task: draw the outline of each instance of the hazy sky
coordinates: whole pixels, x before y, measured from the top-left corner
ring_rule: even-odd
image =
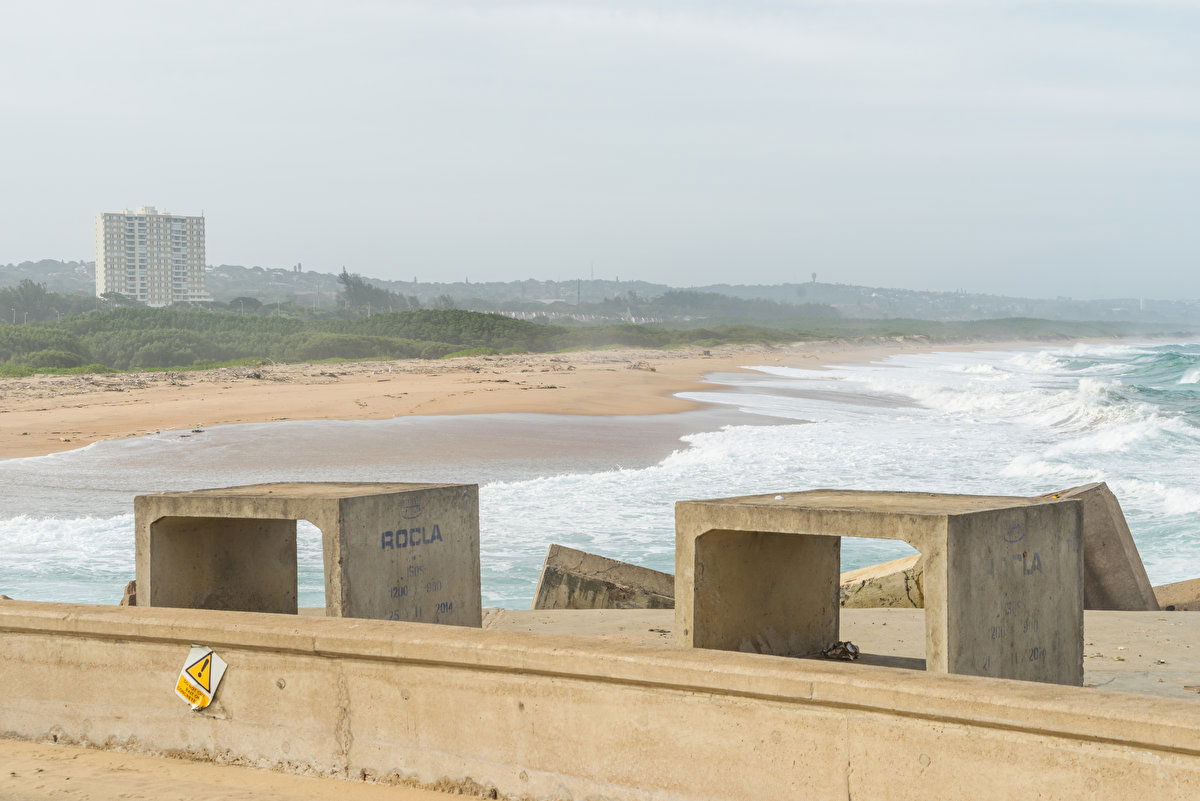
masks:
[[[3,2],[0,8],[0,262],[42,258],[91,259],[93,214],[143,204],[208,217],[209,262],[351,270],[382,277],[431,280],[587,277],[640,278],[678,284],[820,280],[1034,295],[1200,297],[1200,2],[990,2],[550,2]]]

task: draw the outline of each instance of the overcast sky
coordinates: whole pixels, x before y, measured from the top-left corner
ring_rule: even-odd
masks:
[[[208,218],[208,262],[339,270],[391,278],[496,280],[617,276],[681,284],[805,281],[814,270],[822,281],[1031,295],[1200,297],[1200,2],[975,2],[570,2],[42,2],[0,5],[0,263],[44,258],[91,259],[93,215],[143,204]]]

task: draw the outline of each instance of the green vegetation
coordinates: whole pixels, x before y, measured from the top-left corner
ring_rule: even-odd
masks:
[[[455,309],[449,298],[435,298],[432,305],[447,308],[423,308],[420,299],[373,286],[359,276],[343,272],[338,278],[342,286],[337,310],[321,311],[285,304],[264,305],[253,297],[236,297],[228,304],[148,308],[119,297],[99,299],[57,294],[27,279],[0,293],[0,302],[22,303],[9,307],[19,322],[0,321],[0,375],[23,376],[35,373],[72,373],[120,370],[193,369],[240,364],[412,358],[433,359],[462,356],[617,347],[665,348],[743,343],[777,344],[818,339],[919,338],[937,341],[1068,338],[1168,333],[1166,324],[1055,321],[1027,318],[992,319],[964,322],[905,319],[846,319],[830,306],[673,291],[646,301],[632,292],[590,305],[595,315],[555,316],[562,324],[551,324],[547,314],[530,321],[499,314]],[[650,325],[618,322],[621,317],[638,318],[658,312],[671,321]]]
[[[330,318],[309,320],[192,309],[138,307],[98,311],[38,324],[0,324],[0,373],[7,375],[137,369],[210,367],[233,363],[412,358],[436,359],[449,356],[569,350],[622,346],[664,348],[685,345],[710,346],[727,343],[781,343],[832,338],[917,337],[939,340],[1021,338],[1026,339],[1121,335],[1148,331],[1116,323],[1083,323],[1020,319],[954,323],[908,320],[847,320],[815,317],[804,325],[777,326],[727,325],[706,328],[674,329],[645,325],[553,326],[463,310],[423,310],[388,313],[355,320]]]
[[[16,324],[54,320],[67,316],[105,307],[105,302],[89,295],[71,294],[60,294],[48,291],[45,285],[26,278],[21,280],[14,286],[0,288],[0,320]]]

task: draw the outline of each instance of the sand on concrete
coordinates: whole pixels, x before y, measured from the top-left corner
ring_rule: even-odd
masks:
[[[107,801],[144,799],[150,801],[326,801],[335,797],[341,801],[435,801],[448,798],[447,794],[430,790],[406,788],[331,778],[316,778],[277,773],[259,769],[70,746],[0,739],[0,801],[42,801],[46,799],[69,799],[73,801]]]
[[[673,395],[714,387],[701,381],[707,373],[739,371],[748,366],[780,365],[815,368],[830,364],[874,361],[900,353],[999,349],[1055,342],[932,344],[919,337],[868,342],[823,341],[781,346],[747,345],[659,350],[626,349],[445,359],[274,365],[207,370],[0,378],[0,458],[35,456],[76,449],[98,441],[229,424],[291,420],[363,420],[415,415],[530,413],[590,415],[644,415],[687,411],[701,405]]]
[[[1085,611],[1084,636],[1084,687],[1171,697],[1187,703],[1200,703],[1200,614],[1185,612]],[[514,610],[486,609],[483,627],[487,629],[634,641],[666,643],[673,642],[674,610]],[[886,609],[842,609],[840,617],[840,638],[854,642],[864,651],[858,663],[921,670],[925,668],[924,609],[890,608]]]

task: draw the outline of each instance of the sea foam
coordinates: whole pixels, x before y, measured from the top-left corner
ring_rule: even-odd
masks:
[[[1200,462],[1200,413],[1195,390],[1184,379],[1200,360],[1200,346],[1154,344],[900,355],[872,364],[843,365],[824,370],[774,366],[722,377],[723,384],[682,396],[754,415],[745,422],[687,434],[666,458],[624,469],[557,468],[535,475],[486,460],[461,462],[453,469],[463,476],[485,475],[481,489],[483,591],[487,606],[527,607],[547,545],[556,542],[669,571],[673,570],[675,500],[831,487],[995,494],[1036,494],[1094,481],[1107,481],[1121,501],[1153,581],[1160,582],[1195,577],[1200,560],[1200,487],[1193,467]],[[193,486],[337,476],[366,480],[397,480],[398,473],[358,468],[343,441],[348,430],[403,443],[410,429],[387,420],[338,428],[318,422],[288,424],[286,448],[304,455],[302,474],[273,462],[283,445],[262,446],[278,428],[256,428],[248,446],[232,430],[217,450],[237,454],[246,469],[235,476],[216,470],[196,439],[136,442],[115,459],[97,451],[70,458],[0,462],[0,477],[25,493],[51,492],[62,518],[25,514],[0,520],[0,591],[16,597],[112,603],[132,573],[132,517],[88,515],[89,505],[121,507],[150,480],[174,483],[171,471],[192,463],[199,472],[185,474]],[[302,605],[322,604],[319,532],[301,523],[299,556]],[[857,567],[912,552],[891,540],[847,540],[843,566]],[[632,442],[642,422],[613,417],[595,431],[621,433]],[[425,421],[431,431],[473,431],[472,425]]]

